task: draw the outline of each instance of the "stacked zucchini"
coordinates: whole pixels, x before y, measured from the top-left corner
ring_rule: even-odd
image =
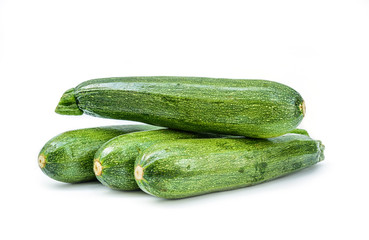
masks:
[[[98,117],[138,121],[146,124],[114,126],[74,130],[63,133],[55,137],[45,144],[39,155],[38,162],[43,172],[55,180],[71,183],[83,182],[97,179],[103,184],[113,189],[122,190],[132,190],[141,189],[149,194],[164,198],[172,199],[183,198],[218,191],[234,189],[252,185],[280,177],[313,165],[324,159],[324,145],[319,141],[311,139],[305,130],[296,128],[305,116],[305,103],[299,93],[286,85],[265,80],[225,79],[186,77],[124,77],[97,79],[86,81],[64,93],[56,109],[57,113],[67,115],[80,115],[84,113]]]

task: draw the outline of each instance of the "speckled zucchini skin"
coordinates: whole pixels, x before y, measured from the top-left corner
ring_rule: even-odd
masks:
[[[69,115],[78,115],[84,113],[98,117],[131,120],[187,131],[200,132],[208,132],[224,134],[239,135],[257,138],[264,138],[280,136],[296,128],[303,118],[305,106],[302,98],[299,93],[287,86],[279,83],[263,80],[228,79],[214,78],[184,77],[160,77],[129,77],[97,79],[84,82],[76,87],[65,92],[56,109],[57,113]]]
[[[147,149],[137,158],[135,165],[135,175],[137,183],[142,190],[154,196],[171,199],[182,198],[218,191],[234,189],[252,185],[273,179],[297,171],[315,164],[324,159],[323,151],[324,147],[320,141],[316,141],[305,135],[295,134],[288,134],[280,137],[269,139],[182,139],[162,142]],[[140,167],[142,180],[138,180],[136,173]]]
[[[95,153],[101,145],[112,138],[122,134],[139,131],[158,129],[158,127],[147,125],[123,125],[121,126],[112,126],[81,129],[68,131],[58,135],[47,142],[39,153],[39,165],[44,173],[48,176],[58,181],[70,183],[84,182],[85,181],[96,180],[93,170],[93,158]]]
[[[108,141],[102,145],[96,153],[94,161],[101,165],[101,172],[97,173],[95,169],[96,178],[104,185],[116,190],[135,190],[139,189],[134,177],[134,167],[135,161],[139,154],[147,148],[153,145],[166,140],[197,138],[203,138],[214,137],[217,135],[202,134],[165,129],[157,130],[130,133],[118,136]]]

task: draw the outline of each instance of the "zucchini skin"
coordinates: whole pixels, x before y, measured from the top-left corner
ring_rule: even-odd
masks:
[[[135,175],[136,181],[142,190],[152,195],[163,198],[174,199],[194,196],[212,192],[235,189],[260,183],[283,176],[313,165],[324,159],[323,151],[324,147],[320,141],[316,141],[305,135],[295,134],[288,134],[280,137],[269,139],[183,139],[163,142],[150,147],[137,158],[135,165]]]
[[[39,154],[38,160],[40,168],[46,175],[55,180],[68,183],[75,183],[96,180],[93,170],[93,158],[95,153],[101,145],[112,138],[122,134],[139,131],[158,129],[158,127],[147,125],[123,125],[119,126],[111,126],[91,128],[79,129],[65,132],[58,135],[51,139],[44,145]]]
[[[134,77],[106,78],[90,80],[82,83],[75,88],[67,90],[61,99],[56,109],[57,114],[78,115],[83,113],[98,117],[139,121],[146,123],[185,131],[214,133],[246,136],[256,138],[266,138],[280,136],[296,128],[302,120],[305,113],[305,104],[300,94],[288,86],[275,82],[265,80],[186,77],[171,77],[160,76],[156,77]]]
[[[147,148],[153,145],[166,140],[213,137],[217,135],[202,134],[165,129],[160,129],[158,130],[154,130],[141,132],[137,132],[121,135],[113,138],[102,145],[96,153],[95,156],[94,164],[99,166],[94,168],[96,178],[104,185],[116,190],[135,190],[139,189],[134,176],[134,166],[136,158]]]

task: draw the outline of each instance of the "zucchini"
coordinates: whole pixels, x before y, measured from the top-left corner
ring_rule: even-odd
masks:
[[[134,176],[139,187],[144,191],[154,196],[171,199],[182,198],[218,191],[234,189],[252,185],[280,177],[313,165],[324,159],[323,151],[324,147],[320,141],[316,141],[305,135],[297,134],[288,134],[277,138],[267,139],[250,139],[246,138],[240,139],[183,139],[161,142],[145,150],[136,160]]]
[[[60,114],[69,115],[79,115],[84,113],[94,116],[106,118],[132,120],[179,130],[198,132],[206,132],[262,138],[276,137],[295,129],[302,120],[305,113],[305,104],[300,94],[288,86],[275,82],[264,80],[229,79],[213,78],[184,77],[128,77],[95,79],[84,82],[72,89],[67,90],[62,97],[55,111]]]
[[[81,129],[68,131],[58,135],[47,142],[43,147],[38,156],[38,164],[42,171],[48,176],[58,181],[70,183],[74,183],[88,181],[96,179],[93,170],[93,158],[95,153],[101,145],[110,139],[119,135],[132,132],[147,130],[158,129],[158,127],[147,125],[124,125],[120,126],[111,126],[92,128]]]
[[[162,141],[167,140],[197,138],[215,137],[217,135],[209,135],[178,131],[167,129],[161,129],[149,131],[131,133],[118,136],[104,143],[95,154],[94,167],[94,171],[97,179],[104,185],[116,190],[134,190],[139,189],[134,177],[134,167],[135,161],[139,154],[147,148]]]

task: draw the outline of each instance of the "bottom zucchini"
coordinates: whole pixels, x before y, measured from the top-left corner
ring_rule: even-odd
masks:
[[[134,173],[137,184],[144,191],[154,196],[171,199],[182,198],[218,191],[234,189],[252,185],[273,179],[311,166],[324,159],[324,145],[308,136],[300,134],[288,134],[283,136],[269,139],[250,139],[246,138],[240,139],[184,139],[165,141],[154,145],[144,151],[136,160]]]
[[[47,142],[39,153],[38,162],[40,168],[46,175],[58,181],[72,183],[87,181],[96,179],[93,169],[93,158],[95,153],[101,145],[110,139],[119,135],[127,133],[148,130],[159,129],[159,127],[148,125],[123,125],[121,126],[111,126],[90,128],[68,131],[58,135]]]
[[[115,137],[102,145],[95,155],[94,166],[94,171],[97,179],[104,185],[116,190],[134,190],[139,189],[134,177],[134,164],[138,155],[147,148],[162,141],[167,140],[197,138],[214,137],[218,135],[203,134],[179,131],[167,129],[156,130],[131,133]]]

